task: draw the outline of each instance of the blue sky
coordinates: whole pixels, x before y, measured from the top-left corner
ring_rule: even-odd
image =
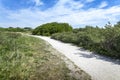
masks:
[[[83,27],[86,25],[90,25],[94,26],[98,25],[98,26],[102,27],[109,21],[113,24],[114,24],[118,21],[120,21],[120,0],[0,0],[0,26],[3,27],[10,27],[8,26],[17,27],[26,27],[26,26],[34,28],[39,25],[50,22],[64,22],[68,23],[74,27]]]

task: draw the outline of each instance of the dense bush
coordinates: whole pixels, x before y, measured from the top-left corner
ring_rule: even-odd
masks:
[[[58,40],[60,40],[64,42],[71,43],[76,43],[77,37],[75,35],[77,34],[70,32],[64,32],[62,33],[57,33],[52,35],[51,38]],[[71,36],[72,36],[72,37],[71,38]]]
[[[113,26],[110,23],[105,26],[105,28],[101,28],[89,26],[87,26],[84,28],[74,29],[73,32],[65,33],[66,32],[62,33],[53,34],[51,38],[52,38],[63,41],[63,42],[67,42],[75,44],[89,50],[94,51],[102,55],[111,56],[109,57],[119,58],[120,60],[120,22],[119,22]]]
[[[105,41],[101,43],[99,43],[99,47],[98,48],[97,47],[95,51],[98,53],[103,54],[101,55],[111,56],[109,57],[119,58],[120,60],[120,35],[118,36],[113,38]]]
[[[55,33],[62,32],[72,31],[72,28],[69,24],[65,23],[61,23],[53,22],[51,23],[47,23],[39,26],[33,30],[32,34],[35,35],[41,35],[48,36]]]

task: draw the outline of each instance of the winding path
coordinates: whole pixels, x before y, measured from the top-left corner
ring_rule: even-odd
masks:
[[[120,80],[120,61],[118,60],[112,60],[108,58],[103,57],[92,53],[92,52],[87,51],[75,46],[71,45],[72,44],[62,43],[62,42],[51,39],[49,37],[35,36],[42,39],[48,42],[56,49],[63,54],[72,61],[79,67],[89,74],[90,76],[91,74],[92,79],[95,80]]]

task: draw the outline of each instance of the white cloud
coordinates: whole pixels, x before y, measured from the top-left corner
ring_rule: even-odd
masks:
[[[69,3],[71,8],[74,9],[79,9],[83,7],[85,5],[79,2],[71,1]]]
[[[83,7],[85,5],[78,1],[79,2],[77,2],[73,0],[59,0],[57,4],[53,7],[58,8],[59,8],[63,7],[69,9],[79,9]]]
[[[103,8],[109,5],[108,4],[108,3],[104,1],[104,2],[101,3],[99,7],[99,8]]]
[[[95,25],[101,26],[105,25],[109,20],[112,23],[114,23],[120,20],[120,19],[116,17],[120,16],[120,6],[114,6],[107,9],[95,8],[86,10],[82,10],[82,7],[79,7],[80,9],[75,10],[72,8],[80,5],[77,5],[82,3],[77,3],[72,0],[59,0],[58,3],[51,8],[48,9],[44,11],[41,11],[37,9],[36,10],[26,9],[21,10],[18,12],[9,12],[9,14],[7,18],[10,19],[10,22],[6,22],[6,24],[5,22],[1,24],[0,22],[0,26],[1,25],[5,24],[10,26],[12,25],[13,26],[31,26],[35,27],[41,24],[49,22],[56,22],[54,21],[61,22],[66,22],[70,24],[75,27],[80,26],[90,25],[97,26]],[[66,3],[71,3],[69,4],[73,7],[66,7]],[[72,3],[69,1],[73,1]],[[71,4],[74,3],[73,5]]]
[[[52,20],[63,22],[67,22],[74,26],[79,25],[92,25],[97,26],[95,25],[104,26],[108,21],[112,21],[112,23],[114,23],[119,20],[117,17],[118,16],[120,16],[119,12],[120,13],[119,9],[120,11],[120,7],[118,6],[115,7],[112,7],[108,9],[94,9],[85,11],[81,11],[71,12],[69,15],[60,17],[60,16],[53,19]]]

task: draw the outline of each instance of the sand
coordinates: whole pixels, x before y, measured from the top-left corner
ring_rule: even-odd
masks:
[[[93,53],[89,51],[83,49],[79,47],[75,46],[71,44],[65,43],[52,39],[49,38],[51,37],[36,36],[37,37],[42,39],[48,42],[57,50],[62,54],[64,55],[72,61],[76,65],[80,68],[86,72],[91,76],[93,80],[120,80],[120,62],[119,60],[115,60],[101,56]]]

